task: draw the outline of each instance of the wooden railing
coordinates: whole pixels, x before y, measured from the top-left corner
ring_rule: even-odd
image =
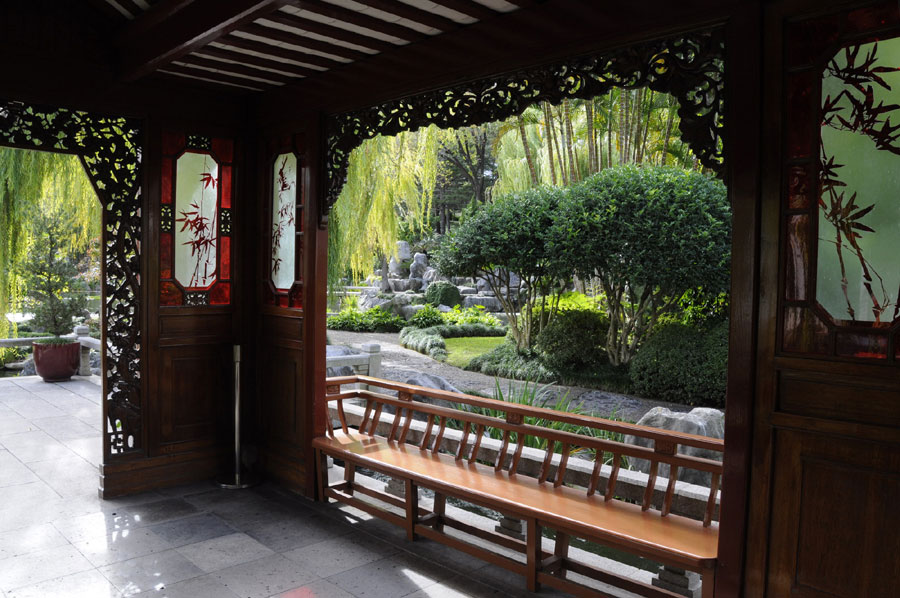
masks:
[[[510,476],[522,474],[520,463],[527,436],[541,439],[546,447],[542,464],[535,476],[541,484],[552,483],[554,487],[575,485],[566,475],[571,456],[593,455],[593,468],[584,488],[587,497],[600,493],[606,502],[617,496],[616,487],[623,459],[644,459],[650,463],[645,489],[639,502],[643,511],[654,508],[654,493],[660,464],[668,464],[670,469],[666,490],[658,507],[661,517],[670,514],[679,470],[684,468],[707,472],[712,476],[702,524],[708,527],[714,518],[722,469],[721,461],[680,454],[679,445],[722,453],[725,447],[722,440],[548,409],[523,405],[383,380],[366,376],[328,378],[326,401],[335,403],[340,427],[345,434],[350,432],[344,401],[362,400],[365,410],[357,425],[358,433],[374,436],[384,413],[393,408],[393,421],[384,436],[390,442],[414,444],[422,451],[448,454],[451,444],[443,439],[448,429],[460,429],[462,434],[458,441],[452,443],[452,453],[457,461],[488,464]],[[529,417],[576,426],[579,433],[528,424]],[[652,447],[644,447],[608,439],[603,435],[630,435],[651,440]],[[501,442],[499,450],[487,451],[482,448],[485,431],[496,430]],[[414,400],[415,395],[466,406],[468,408],[450,408]],[[414,435],[409,432],[415,418],[425,421],[424,431]],[[502,413],[502,418],[472,412],[466,409],[482,409]],[[341,386],[359,383],[367,388],[341,391]],[[375,392],[373,387],[398,392],[397,397]],[[329,437],[336,435],[330,418],[326,418]],[[612,468],[604,477],[599,474],[605,462]]]

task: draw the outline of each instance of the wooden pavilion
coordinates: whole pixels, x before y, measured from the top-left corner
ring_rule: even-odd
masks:
[[[898,3],[826,0],[697,0],[633,3],[574,0],[10,0],[0,3],[0,144],[78,154],[104,206],[105,436],[100,492],[109,497],[213,477],[231,453],[233,345],[241,345],[244,440],[258,447],[258,467],[284,485],[313,497],[316,481],[311,439],[325,430],[325,272],[329,207],[339,194],[351,149],[371,136],[436,124],[456,127],[514,115],[535,101],[599,95],[613,86],[644,86],[673,93],[681,100],[682,135],[705,164],[720,173],[728,186],[734,213],[731,325],[724,470],[715,596],[895,597],[900,566],[900,321],[893,310],[878,318],[835,317],[817,294],[818,195],[827,181],[819,155],[823,69],[841,49],[900,36]],[[273,194],[285,167],[295,177],[292,270],[275,281],[271,275]],[[879,125],[878,149],[895,153],[892,130],[869,101],[866,134]],[[188,175],[203,182],[183,191],[202,202],[187,214],[178,200]],[[184,264],[177,247],[194,242],[205,263]]]

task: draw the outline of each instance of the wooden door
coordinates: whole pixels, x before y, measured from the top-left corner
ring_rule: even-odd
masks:
[[[165,473],[159,476],[175,483],[213,477],[230,446],[234,390],[233,347],[235,343],[240,300],[237,244],[239,211],[235,191],[236,146],[232,138],[181,130],[160,131],[159,198],[151,219],[152,237],[159,245],[158,262],[152,272],[156,291],[150,315],[151,393],[148,451]]]
[[[821,2],[798,1],[770,6],[765,23],[768,42],[765,147],[769,148],[764,176],[759,379],[755,419],[745,589],[746,596],[871,598],[897,596],[900,580],[900,450],[900,274],[896,250],[900,245],[900,147],[895,128],[900,116],[900,14],[896,1],[850,7],[845,2],[824,10]]]

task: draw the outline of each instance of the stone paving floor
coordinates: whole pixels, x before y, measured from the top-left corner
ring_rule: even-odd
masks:
[[[104,501],[97,496],[97,466],[101,458],[100,380],[79,377],[64,383],[48,384],[35,377],[0,379],[0,598],[116,598],[126,596],[182,598],[402,598],[448,598],[496,596],[560,596],[550,589],[535,595],[524,590],[523,578],[454,550],[426,540],[407,543],[403,530],[349,507],[319,504],[296,496],[268,483],[250,490],[229,491],[204,483]]]

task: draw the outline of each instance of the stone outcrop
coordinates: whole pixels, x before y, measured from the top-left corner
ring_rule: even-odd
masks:
[[[722,439],[724,435],[724,413],[720,410],[708,408],[696,408],[686,413],[677,413],[663,407],[655,407],[646,413],[637,423],[639,425]],[[710,486],[711,477],[709,473],[680,467],[678,479],[692,484]],[[679,445],[677,453],[721,461],[721,453]],[[626,435],[623,442],[652,448],[652,440]],[[649,471],[649,462],[642,459],[631,459],[629,464],[632,469],[644,472]],[[660,463],[658,475],[667,479],[669,473],[669,465]]]

